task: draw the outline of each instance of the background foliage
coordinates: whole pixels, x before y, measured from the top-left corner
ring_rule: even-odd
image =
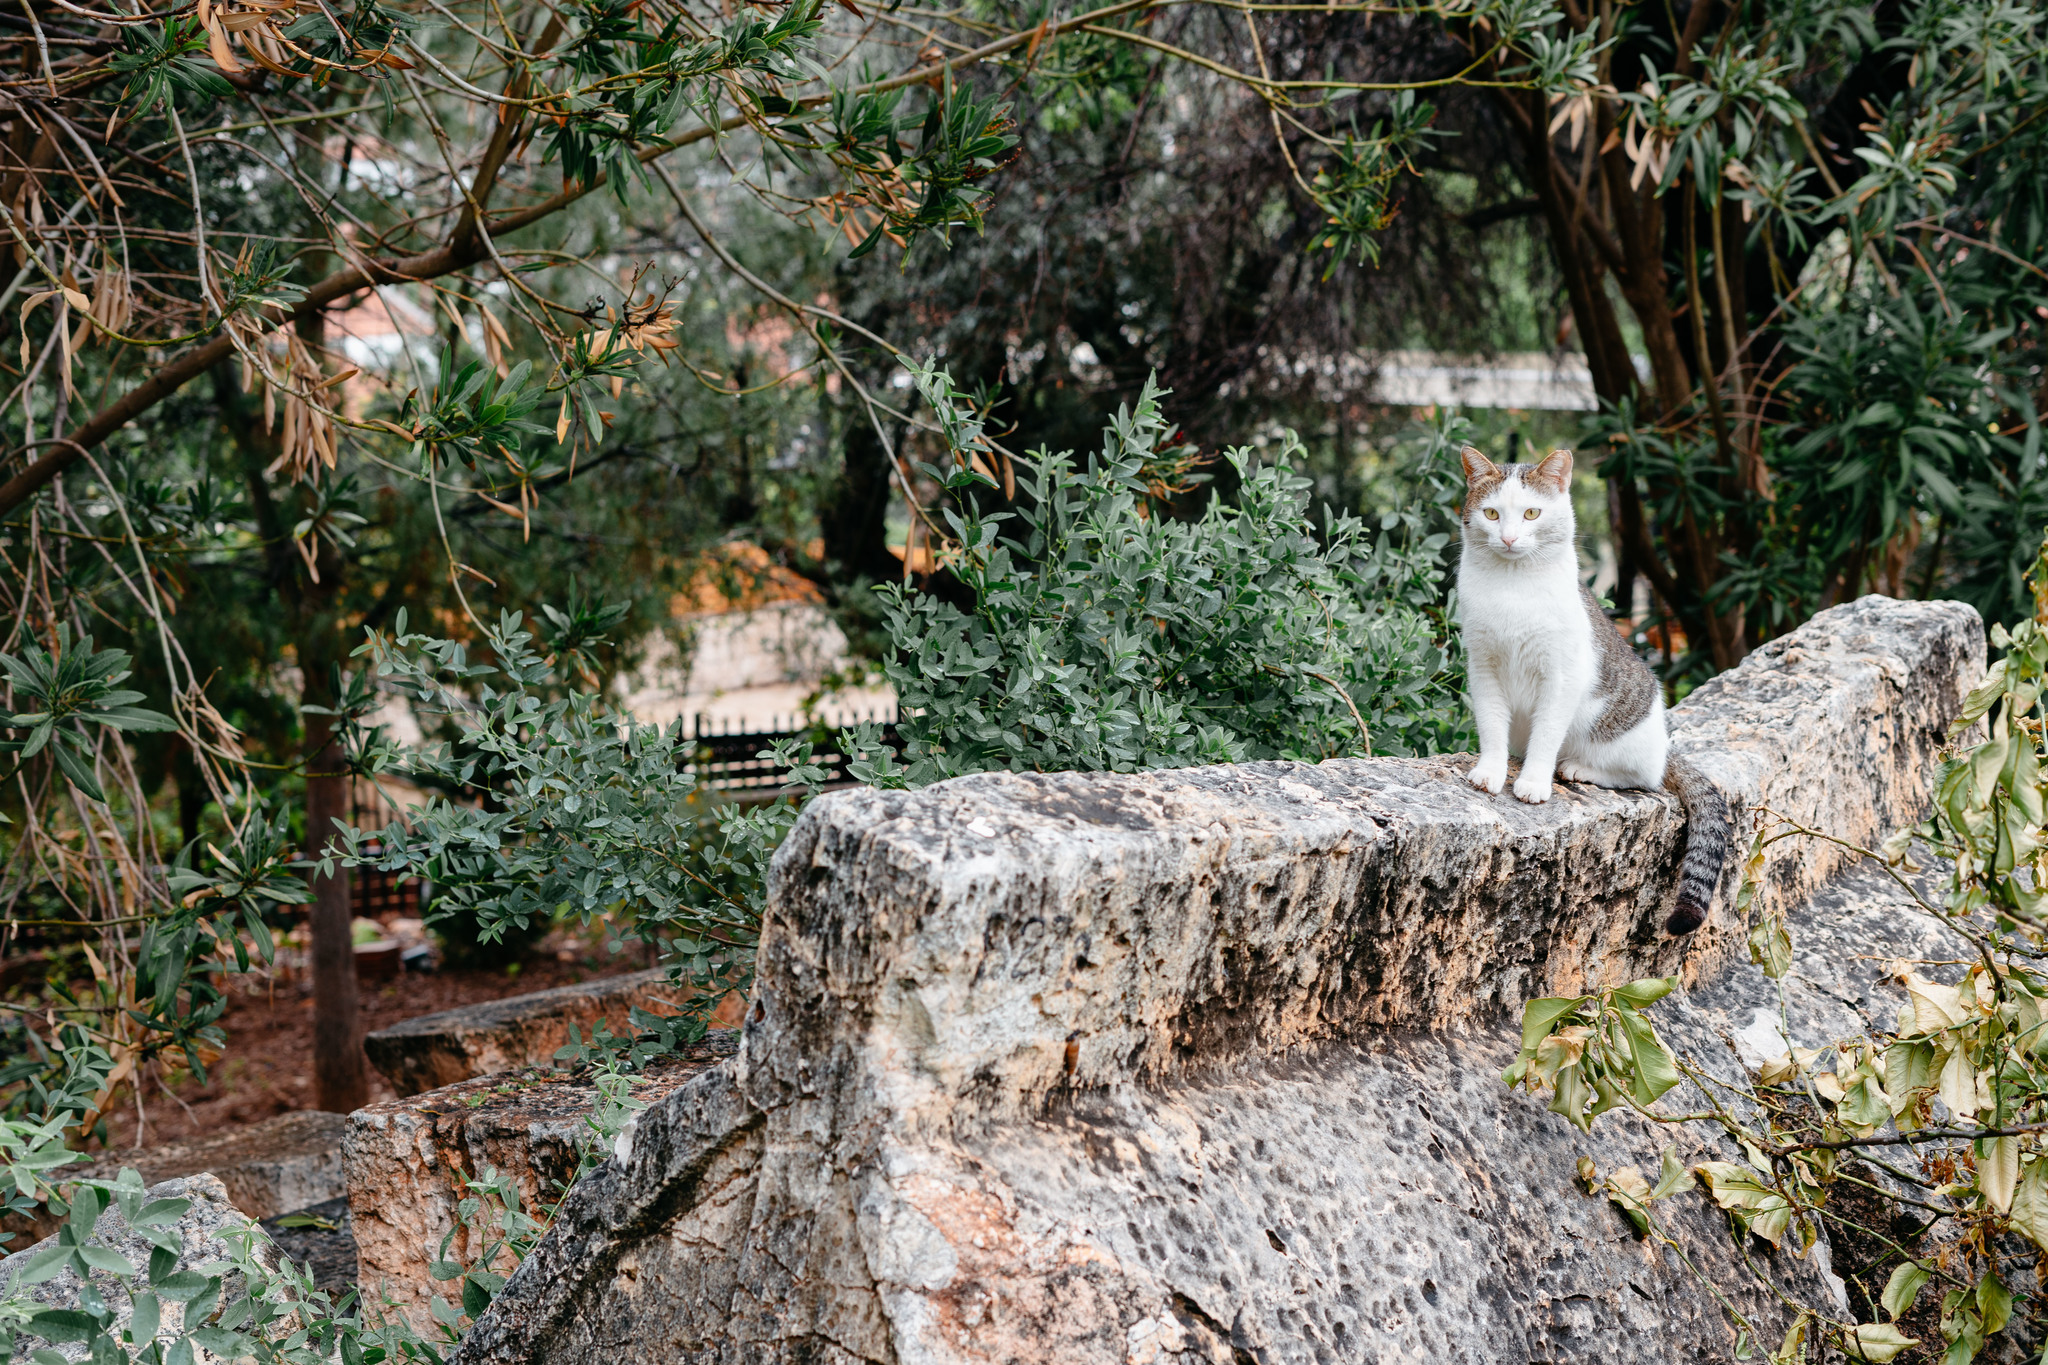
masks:
[[[1580,444],[1589,573],[1679,690],[1822,607],[1866,591],[1963,596],[1999,620],[2032,610],[2022,578],[2043,520],[2041,324],[2048,315],[2041,13],[2011,0],[1487,0],[1326,8],[1125,0],[1074,13],[1008,0],[931,11],[588,0],[577,5],[233,0],[185,7],[0,6],[0,198],[13,270],[0,292],[21,344],[0,360],[0,665],[6,672],[0,956],[33,947],[50,971],[0,1002],[0,1087],[12,1116],[91,1146],[110,1106],[217,1058],[222,982],[259,967],[306,902],[329,939],[351,859],[432,871],[448,910],[494,929],[633,906],[630,928],[707,985],[742,980],[759,875],[830,739],[784,746],[793,800],[744,810],[711,802],[676,766],[681,734],[614,723],[615,686],[716,549],[744,539],[812,581],[911,708],[901,755],[866,734],[837,737],[865,780],[906,783],[997,766],[1133,768],[1222,758],[1425,751],[1464,743],[1440,554],[1454,445]],[[1413,348],[1582,355],[1601,406],[1585,419],[1388,411],[1373,400],[1380,359]],[[355,834],[319,863],[352,777],[402,773],[440,798],[371,856]],[[377,737],[371,720],[391,697],[418,703],[434,732],[416,753]],[[329,1061],[353,1055],[343,997],[321,989]]]

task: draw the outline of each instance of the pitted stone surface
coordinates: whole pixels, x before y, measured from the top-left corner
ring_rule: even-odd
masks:
[[[462,1362],[931,1361],[1729,1360],[1735,1332],[1673,1258],[1633,1239],[1618,1212],[1570,1185],[1576,1156],[1648,1167],[1667,1138],[1610,1115],[1588,1140],[1500,1081],[1525,998],[1676,971],[1690,990],[1659,1010],[1673,1041],[1725,1058],[1721,1034],[1760,1040],[1755,1010],[1769,999],[1746,968],[1730,873],[1706,930],[1684,942],[1660,936],[1684,820],[1669,796],[1568,787],[1543,808],[1476,793],[1461,779],[1470,759],[1248,765],[1136,776],[981,775],[914,793],[845,792],[814,803],[775,860],[757,987],[738,1054],[635,1120],[623,1152],[572,1193],[557,1224],[462,1347]],[[1984,663],[1981,626],[1968,607],[1867,599],[1823,614],[1674,708],[1673,739],[1728,795],[1741,832],[1761,804],[1867,844],[1919,814],[1945,725]],[[1807,1046],[1897,1008],[1873,956],[1941,954],[1935,926],[1852,874],[1833,845],[1779,844],[1759,904],[1788,911],[1802,946],[1793,1030]],[[1744,1282],[1721,1219],[1693,1198],[1672,1214],[1685,1250],[1722,1285]],[[1839,1295],[1822,1248],[1775,1268],[1814,1301]],[[1760,1294],[1737,1295],[1762,1324],[1781,1316]]]

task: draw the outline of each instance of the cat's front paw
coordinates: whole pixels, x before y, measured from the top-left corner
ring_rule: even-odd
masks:
[[[1468,774],[1468,780],[1476,787],[1491,794],[1498,794],[1506,783],[1507,765],[1505,761],[1491,761],[1482,758]]]
[[[1513,793],[1516,798],[1527,803],[1538,804],[1546,802],[1552,797],[1553,785],[1549,777],[1533,773],[1526,769],[1514,784]]]

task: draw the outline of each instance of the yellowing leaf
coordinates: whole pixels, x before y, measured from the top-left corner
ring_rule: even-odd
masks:
[[[1590,1116],[1584,1111],[1593,1092],[1576,1064],[1564,1067],[1555,1077],[1553,1102],[1547,1107],[1549,1111],[1561,1115],[1583,1132],[1590,1129]]]
[[[1787,1331],[1779,1349],[1772,1357],[1772,1365],[1802,1365],[1805,1359],[1805,1343],[1811,1317],[1802,1311]]]
[[[1753,901],[1760,886],[1765,865],[1765,831],[1760,825],[1755,834],[1741,869],[1735,901],[1735,908],[1738,918],[1746,920],[1749,907]]]
[[[1935,1048],[1928,1042],[1894,1042],[1886,1048],[1883,1055],[1884,1084],[1896,1115],[1904,1112],[1911,1103],[1914,1093],[1931,1088],[1935,1085]]]
[[[1991,665],[1983,681],[1969,693],[1951,729],[1951,737],[1957,737],[1988,712],[2003,693],[2007,660],[2001,659]]]
[[[235,56],[226,38],[225,29],[217,22],[206,26],[209,53],[222,70],[232,74],[242,73],[245,69]]]
[[[1838,1111],[1838,1117],[1867,1129],[1874,1129],[1892,1118],[1892,1111],[1885,1092],[1874,1078],[1867,1076],[1848,1090]]]
[[[1748,1230],[1754,1235],[1762,1238],[1775,1247],[1781,1245],[1784,1232],[1789,1224],[1793,1211],[1789,1203],[1782,1196],[1772,1195],[1763,1206],[1747,1219]]]
[[[1889,1324],[1860,1324],[1845,1334],[1845,1342],[1853,1358],[1870,1362],[1874,1365],[1885,1365],[1902,1352],[1918,1344],[1918,1340],[1904,1336],[1897,1328]]]
[[[1955,986],[1932,982],[1916,972],[1907,976],[1905,983],[1913,1007],[1918,1032],[1931,1033],[1962,1024],[1967,1017]]]
[[[1959,1120],[1968,1119],[1975,1114],[1977,1107],[1977,1078],[1975,1070],[1962,1048],[1958,1047],[1949,1054],[1940,1074],[1938,1094],[1953,1116]]]
[[[1619,1206],[1640,1234],[1648,1234],[1649,1226],[1644,1207],[1651,1197],[1651,1189],[1647,1181],[1634,1166],[1618,1169],[1608,1178],[1607,1187],[1609,1200]]]
[[[2008,1213],[2012,1208],[2019,1176],[2019,1141],[2016,1137],[2004,1136],[1989,1140],[1985,1154],[1978,1159],[1978,1184],[1989,1205],[2001,1213]]]
[[[2013,1227],[2040,1248],[2048,1251],[2048,1167],[2038,1160],[2027,1167],[2016,1188],[2009,1215]]]
[[[1772,979],[1782,978],[1790,969],[1793,959],[1792,944],[1781,917],[1771,914],[1750,929],[1748,943],[1752,962],[1762,967],[1766,976]]]
[[[1662,1152],[1660,1162],[1660,1178],[1647,1197],[1651,1202],[1668,1197],[1687,1185],[1690,1173],[1678,1159],[1674,1145],[1667,1145]]]
[[[1742,1164],[1723,1161],[1700,1162],[1692,1168],[1694,1174],[1704,1181],[1716,1203],[1724,1209],[1752,1208],[1772,1192],[1758,1182],[1754,1174]]]
[[[1523,1022],[1522,1045],[1525,1052],[1533,1054],[1537,1045],[1551,1030],[1556,1023],[1580,1003],[1579,998],[1545,998],[1532,999],[1525,1005]]]
[[[1554,1084],[1560,1070],[1577,1066],[1591,1032],[1586,1027],[1574,1025],[1542,1038],[1535,1046],[1535,1071],[1544,1082]]]

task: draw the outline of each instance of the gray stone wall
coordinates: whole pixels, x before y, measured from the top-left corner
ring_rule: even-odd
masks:
[[[463,1362],[932,1361],[1722,1360],[1732,1358],[1736,1330],[1676,1259],[1634,1239],[1615,1210],[1571,1187],[1575,1158],[1651,1163],[1666,1135],[1607,1120],[1589,1140],[1498,1082],[1525,998],[1676,971],[1689,989],[1659,1010],[1675,1038],[1719,1047],[1718,1035],[1756,1037],[1757,982],[1745,967],[1730,871],[1708,927],[1686,941],[1661,936],[1684,817],[1667,795],[1567,787],[1542,808],[1474,792],[1453,760],[1260,764],[1133,776],[982,775],[911,794],[848,792],[815,802],[776,859],[758,983],[738,1053],[640,1117],[462,1348]],[[1672,713],[1674,743],[1723,789],[1741,827],[1764,804],[1863,843],[1918,815],[1945,725],[1983,665],[1982,627],[1968,607],[1865,599],[1825,614],[1692,695]],[[1761,901],[1787,911],[1805,942],[1852,934],[1860,952],[1926,952],[1940,931],[1818,841],[1780,845]],[[1798,1042],[1808,1046],[1896,1008],[1871,962],[1824,950],[1802,957]],[[1725,1227],[1695,1199],[1675,1219],[1689,1257],[1719,1283],[1742,1282]],[[1840,1296],[1824,1247],[1772,1269],[1815,1303]],[[1735,1304],[1766,1330],[1782,1325],[1775,1300],[1738,1291]]]

